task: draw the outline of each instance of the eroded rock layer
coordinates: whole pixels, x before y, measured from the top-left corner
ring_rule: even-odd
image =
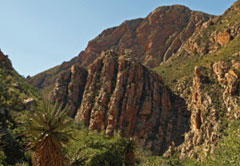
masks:
[[[216,146],[219,140],[222,136],[222,132],[227,126],[224,125],[224,122],[240,118],[240,106],[239,108],[240,98],[239,94],[240,90],[240,64],[239,60],[233,60],[231,61],[219,61],[214,63],[208,67],[203,67],[199,66],[195,67],[194,75],[193,80],[193,84],[191,90],[191,95],[185,97],[188,104],[188,109],[191,110],[190,125],[190,131],[185,134],[185,140],[183,144],[179,147],[181,153],[180,157],[185,157],[196,158],[201,159],[214,152]],[[199,154],[202,153],[202,156]]]
[[[100,131],[104,129],[107,135],[112,135],[116,131],[120,131],[121,135],[127,137],[133,137],[137,139],[138,144],[142,145],[148,149],[152,150],[156,154],[161,154],[172,144],[180,144],[183,139],[182,135],[188,128],[188,116],[182,107],[175,108],[172,104],[178,101],[171,101],[172,94],[168,91],[159,75],[151,71],[136,61],[129,61],[123,56],[119,56],[112,51],[108,51],[92,63],[88,70],[88,74],[81,68],[77,68],[83,70],[74,78],[72,78],[73,72],[69,71],[61,74],[57,80],[55,88],[52,94],[53,101],[60,101],[66,105],[73,105],[74,102],[78,103],[77,114],[75,104],[72,108],[73,116],[76,112],[75,120],[83,121],[85,125],[92,129]],[[74,94],[80,91],[81,88],[84,89],[76,98]]]
[[[207,53],[211,53],[218,50],[223,47],[224,47],[232,40],[238,37],[240,33],[240,1],[238,0],[228,9],[221,15],[210,19],[208,21],[201,25],[201,26],[182,46],[178,51],[176,54],[179,55],[203,55]]]

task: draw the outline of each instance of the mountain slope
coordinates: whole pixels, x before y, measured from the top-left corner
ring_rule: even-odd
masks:
[[[120,130],[123,136],[136,137],[140,144],[150,149],[156,154],[162,154],[170,159],[170,165],[174,163],[189,162],[181,165],[202,165],[199,160],[206,165],[215,165],[219,163],[224,165],[239,164],[238,160],[234,159],[233,154],[238,154],[239,150],[235,148],[238,141],[229,141],[233,147],[228,146],[226,141],[240,134],[238,129],[240,116],[240,21],[240,0],[238,0],[222,15],[211,19],[207,22],[200,24],[186,41],[182,42],[171,58],[162,53],[160,60],[153,56],[156,63],[152,66],[159,65],[155,69],[162,77],[142,66],[139,61],[152,67],[151,58],[137,54],[146,48],[137,35],[137,30],[144,21],[140,19],[130,23],[126,22],[119,27],[107,30],[95,40],[90,42],[88,48],[77,57],[43,74],[42,80],[40,75],[31,79],[32,82],[36,78],[40,80],[39,87],[45,89],[47,84],[52,84],[57,76],[56,85],[52,94],[53,101],[59,101],[71,107],[70,115],[83,122],[90,128],[98,130],[104,129],[110,136],[114,130]],[[122,41],[120,35],[115,42],[112,34],[125,26],[130,26],[126,31],[131,36],[136,35],[131,43],[138,42],[141,47],[136,48],[131,47],[123,49],[117,47]],[[102,58],[99,53],[104,49],[112,48],[118,54],[102,52]],[[148,19],[145,31],[154,32]],[[162,44],[171,50],[168,40],[164,40]],[[146,36],[146,44],[152,45]],[[165,56],[168,60],[160,65]],[[177,161],[171,160],[173,156],[177,156]],[[130,33],[131,29],[135,29],[134,33]],[[153,48],[145,51],[150,53]],[[151,18],[154,12],[146,18]],[[227,147],[226,152],[222,147]],[[224,155],[220,156],[222,150]],[[109,43],[111,47],[107,47]]]
[[[0,163],[7,165],[13,165],[18,162],[25,160],[26,162],[26,158],[24,155],[24,145],[22,141],[24,137],[20,136],[22,130],[21,126],[24,122],[23,117],[25,116],[26,110],[28,110],[31,105],[39,99],[39,94],[35,91],[33,87],[28,84],[13,68],[11,63],[7,56],[5,56],[0,50]]]
[[[217,17],[203,25],[199,30],[195,32],[193,36],[187,40],[176,54],[165,63],[156,68],[156,71],[162,75],[165,83],[178,95],[184,98],[185,102],[188,106],[188,110],[191,112],[190,125],[190,131],[185,134],[185,140],[183,144],[175,150],[179,152],[181,157],[185,157],[196,158],[204,161],[208,155],[213,153],[224,135],[225,130],[228,131],[228,127],[233,123],[239,119],[240,107],[240,33],[240,28],[239,24],[240,16],[239,10],[240,6],[240,1],[238,0],[221,16]],[[211,40],[214,35],[219,40]],[[226,38],[222,35],[223,33],[228,34]],[[199,42],[197,45],[194,41]],[[169,152],[170,155],[174,150]]]
[[[202,65],[206,66],[219,60],[227,60],[238,59],[238,56],[230,56],[239,52],[239,45],[240,23],[239,25],[240,17],[240,1],[238,0],[225,12],[220,16],[215,17],[202,25],[200,29],[195,32],[181,47],[176,54],[171,57],[168,62],[161,65],[154,69],[159,72],[169,86],[172,87],[176,84],[176,80],[183,79],[193,75],[194,67],[197,65]]]
[[[183,140],[182,134],[188,130],[188,122],[189,114],[185,110],[184,106],[181,102],[181,99],[176,97],[172,100],[174,96],[165,87],[160,76],[144,67],[138,62],[132,60],[128,60],[123,56],[119,56],[115,53],[111,51],[107,51],[90,65],[88,71],[78,66],[72,66],[72,69],[60,75],[56,81],[56,85],[51,95],[52,100],[63,103],[71,108],[70,115],[76,119],[81,121],[90,128],[98,131],[105,130],[105,134],[112,135],[116,131],[120,131],[121,135],[127,137],[132,137],[136,138],[138,143],[144,147],[150,150],[155,154],[161,154],[165,152],[171,144],[179,145]]]
[[[193,55],[194,54],[202,55],[216,51],[223,47],[232,40],[239,34],[240,28],[239,23],[240,25],[240,2],[236,1],[233,5],[220,16],[211,19],[207,22],[202,25],[201,30],[197,31],[194,35],[189,38],[187,42],[183,45],[178,54],[182,55],[183,54]]]
[[[102,52],[112,48],[120,54],[127,54],[137,59],[142,63],[150,67],[156,67],[162,62],[167,60],[171,55],[177,51],[184,41],[188,39],[201,24],[211,18],[212,16],[199,12],[191,11],[189,8],[178,5],[174,6],[159,7],[147,16],[146,18],[126,21],[119,26],[105,30],[97,37],[93,40],[89,42],[87,48],[69,62],[65,62],[61,65],[33,77],[28,80],[31,84],[41,89],[51,89],[57,75],[62,72],[70,68],[74,63],[87,68]]]

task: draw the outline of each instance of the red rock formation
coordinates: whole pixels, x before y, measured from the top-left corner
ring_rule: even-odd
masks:
[[[81,103],[77,111],[75,118],[77,120],[83,121],[85,125],[92,129],[100,131],[104,129],[107,135],[112,135],[116,131],[120,131],[121,135],[127,137],[134,137],[138,140],[138,144],[142,145],[151,150],[156,154],[163,153],[172,142],[178,145],[183,140],[182,133],[187,130],[187,114],[180,107],[177,109],[172,106],[171,95],[170,91],[167,90],[162,81],[161,77],[157,74],[149,70],[136,61],[130,61],[125,58],[127,57],[119,56],[112,51],[108,51],[92,63],[88,70],[88,75],[85,74],[86,85],[82,85],[78,80],[74,86],[69,86],[74,81],[84,77],[81,73],[74,78],[70,78],[70,71],[64,73],[59,77],[52,95],[52,99],[55,101],[60,101],[68,105],[72,103],[74,97],[72,93],[68,93],[70,88],[72,92],[78,91],[78,87],[84,87],[84,92],[79,94],[82,98],[80,102],[79,98],[77,103]],[[75,107],[73,107],[71,111],[75,111]]]
[[[208,156],[209,152],[213,152],[214,148],[219,137],[218,132],[220,126],[220,122],[216,107],[217,105],[211,95],[212,92],[204,90],[205,85],[206,86],[215,90],[214,88],[215,84],[207,83],[209,81],[207,77],[204,73],[206,73],[206,68],[202,67],[196,67],[195,69],[193,81],[191,101],[188,106],[191,111],[190,126],[191,130],[185,134],[185,140],[183,144],[179,148],[181,152],[180,157],[184,157],[197,158],[204,157],[202,156],[198,156],[199,152],[203,150],[204,154]],[[218,92],[220,97],[221,92],[220,89]],[[218,98],[218,95],[213,97]]]
[[[200,158],[204,156],[197,156],[199,152],[203,151],[206,157],[209,153],[212,153],[220,137],[220,129],[224,119],[240,119],[240,114],[239,105],[240,99],[239,95],[240,89],[240,67],[240,62],[235,60],[230,61],[232,62],[222,61],[216,62],[208,68],[202,67],[196,67],[195,69],[193,81],[191,99],[188,106],[191,111],[190,126],[191,130],[185,134],[185,141],[179,148],[181,152],[181,157],[195,157]]]
[[[73,64],[79,64],[84,67],[88,67],[101,53],[103,51],[114,48],[116,52],[126,54],[137,59],[142,63],[150,67],[157,67],[161,62],[165,61],[180,48],[183,42],[187,40],[202,23],[208,20],[210,16],[199,12],[195,12],[184,6],[174,5],[176,6],[164,7],[159,7],[147,16],[146,18],[126,21],[119,26],[105,30],[97,37],[89,42],[87,48],[69,62],[65,62],[61,65],[47,72],[42,73],[34,77],[29,79],[30,83],[40,88],[46,87],[54,83],[56,76],[64,70],[68,70]],[[127,53],[122,51],[123,50],[131,50]]]
[[[73,66],[72,65],[71,70],[68,70],[60,75],[56,81],[54,90],[51,92],[50,97],[53,101],[64,104],[63,105],[63,107],[68,106],[69,110],[70,108],[69,116],[73,118],[76,114],[78,108],[81,102],[84,88],[86,83],[87,71],[84,69],[78,66]]]
[[[194,56],[195,54],[202,55],[216,51],[222,47],[223,47],[228,43],[239,35],[240,29],[240,11],[239,13],[240,7],[240,1],[238,0],[225,12],[220,16],[214,17],[207,22],[206,22],[190,37],[186,41],[182,46],[182,50],[180,48],[176,54],[177,56],[182,55],[190,55]]]
[[[159,65],[162,62],[168,59],[171,55],[177,51],[183,42],[193,34],[198,25],[208,20],[208,16],[204,14],[200,13],[194,12],[183,6],[176,5],[174,6],[166,7],[162,7],[158,8],[151,13],[144,19],[138,19],[125,22],[118,27],[108,29],[102,32],[98,37],[91,41],[89,43],[85,51],[80,53],[76,60],[78,62],[83,66],[87,66],[93,62],[101,51],[104,51],[113,47],[117,50],[122,49],[132,49],[132,56],[136,57],[144,64],[150,67],[154,67]]]
[[[236,94],[238,90],[240,82],[239,76],[240,77],[238,73],[240,72],[240,63],[234,60],[230,63],[228,63],[224,61],[220,61],[213,64],[213,70],[216,75],[217,75],[218,81],[225,89],[225,94],[232,95]],[[232,68],[234,69],[229,69]]]
[[[231,38],[230,34],[227,32],[223,32],[225,33],[221,33],[216,36],[216,42],[222,46],[226,45],[230,40]]]

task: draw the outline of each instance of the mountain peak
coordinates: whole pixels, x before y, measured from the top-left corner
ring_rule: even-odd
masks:
[[[10,60],[9,60],[7,55],[4,55],[4,54],[1,50],[0,48],[0,63],[1,67],[3,67],[10,70],[13,68]]]
[[[189,11],[191,10],[187,7],[182,5],[173,5],[171,6],[161,6],[157,8],[149,14],[151,15],[157,13],[174,12],[179,11],[187,11],[185,10]]]
[[[49,86],[50,80],[55,80],[57,75],[63,71],[69,69],[73,64],[77,64],[87,68],[91,63],[102,54],[100,53],[109,49],[113,49],[121,55],[121,50],[131,50],[131,54],[129,56],[136,58],[143,64],[152,68],[158,66],[163,62],[169,59],[194,32],[198,28],[212,16],[199,12],[194,12],[185,6],[177,5],[167,6],[157,8],[145,18],[125,21],[119,26],[111,28],[105,30],[94,39],[89,42],[87,47],[84,51],[80,52],[78,56],[54,69],[55,72],[45,72],[35,77],[31,78],[30,82],[39,87]],[[55,79],[49,78],[46,77],[55,77]]]

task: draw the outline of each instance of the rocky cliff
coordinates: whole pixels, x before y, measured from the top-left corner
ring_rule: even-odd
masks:
[[[128,21],[125,22],[118,27],[108,29],[103,32],[96,38],[88,43],[88,46],[85,51],[80,53],[76,60],[83,66],[88,66],[96,57],[99,53],[108,49],[113,48],[117,50],[125,49],[129,49],[131,51],[130,56],[133,56],[140,60],[141,64],[146,64],[147,66],[152,67],[158,66],[161,62],[165,61],[174,53],[175,53],[182,44],[185,41],[192,35],[195,30],[200,27],[202,23],[208,20],[210,16],[199,12],[195,12],[186,7],[178,5],[174,5],[176,6],[160,7],[151,12],[145,19],[140,19]]]
[[[181,49],[179,49],[177,54],[180,55],[203,55],[207,53],[211,53],[218,50],[223,47],[225,47],[227,43],[228,43],[239,35],[240,29],[240,1],[236,1],[232,6],[221,15],[210,19],[208,21],[201,25],[201,28],[197,31],[182,45]]]
[[[180,152],[180,158],[196,158],[199,160],[203,160],[215,151],[215,149],[224,136],[224,132],[229,126],[233,122],[239,119],[240,109],[239,63],[240,51],[239,45],[240,37],[239,21],[240,19],[239,9],[240,5],[240,1],[238,0],[222,15],[214,18],[203,24],[181,47],[178,52],[174,55],[165,63],[155,69],[163,76],[166,85],[168,85],[179,96],[183,98],[191,115],[189,123],[190,125],[190,131],[185,133],[184,143],[180,146],[175,148],[170,148],[165,154],[167,157],[177,151]]]
[[[188,128],[188,120],[189,114],[185,112],[184,105],[180,106],[182,100],[172,100],[173,95],[164,85],[161,77],[157,74],[149,70],[138,62],[133,60],[129,60],[124,56],[119,56],[115,53],[111,51],[107,51],[90,65],[88,71],[80,67],[72,66],[72,69],[61,74],[56,81],[55,87],[51,95],[52,101],[60,101],[71,108],[70,115],[76,119],[81,121],[90,128],[100,131],[105,130],[106,134],[111,135],[116,131],[120,132],[122,136],[136,138],[138,143],[151,150],[156,154],[162,154],[170,145],[174,144],[178,145],[184,140],[182,135]],[[178,102],[179,106],[172,106]]]
[[[168,157],[179,151],[180,158],[196,158],[200,161],[213,152],[221,139],[230,122],[240,118],[240,79],[239,59],[240,55],[240,35],[239,23],[240,17],[239,12],[240,0],[239,0],[222,15],[210,18],[202,13],[193,12],[183,6],[163,7],[157,9],[146,18],[125,22],[118,27],[106,30],[95,39],[89,42],[87,49],[80,53],[78,57],[55,68],[30,79],[31,82],[41,88],[45,88],[52,84],[57,76],[56,84],[51,94],[52,100],[61,102],[66,106],[70,106],[70,116],[81,121],[88,127],[99,131],[104,130],[106,134],[112,135],[114,131],[119,131],[123,136],[136,138],[138,143],[156,154],[163,154]],[[140,62],[151,68],[158,65],[163,62],[156,70],[163,78],[140,64]],[[180,15],[179,19],[175,16],[176,12]],[[104,51],[110,48],[115,51]],[[192,15],[183,15],[190,12]],[[170,92],[165,85],[171,88]],[[162,30],[168,35],[162,34]]]
[[[65,62],[51,70],[41,73],[29,79],[29,82],[40,89],[48,87],[53,84],[58,74],[66,70],[70,69],[73,64],[82,66],[83,67],[88,67],[101,53],[101,52],[112,48],[120,54],[125,54],[138,59],[142,63],[152,68],[158,66],[162,62],[166,61],[172,54],[176,53],[181,46],[183,42],[187,40],[192,35],[196,29],[200,28],[202,24],[213,17],[203,13],[192,11],[189,8],[178,5],[172,6],[160,7],[149,14],[146,18],[126,21],[119,26],[105,30],[101,34],[91,41],[88,44],[87,48],[69,62]]]
[[[68,70],[60,75],[57,79],[56,81],[54,90],[51,93],[51,100],[63,104],[63,108],[67,105],[68,105],[70,110],[69,115],[70,117],[74,118],[77,112],[77,110],[80,105],[82,98],[87,79],[88,72],[85,69],[78,66],[73,65],[70,70]]]
[[[190,123],[190,131],[185,134],[184,143],[175,149],[175,151],[180,151],[181,153],[180,158],[195,158],[202,159],[206,158],[209,154],[214,152],[215,148],[222,136],[222,132],[228,127],[227,124],[232,120],[240,118],[240,60],[233,60],[231,61],[219,61],[214,63],[207,67],[205,66],[196,66],[194,71],[194,75],[192,85],[190,89],[191,93],[188,96],[184,91],[190,87],[182,86],[176,89],[180,90],[176,93],[182,94],[185,99],[186,103],[188,103],[188,108],[191,112]],[[234,54],[230,56],[234,56]]]

